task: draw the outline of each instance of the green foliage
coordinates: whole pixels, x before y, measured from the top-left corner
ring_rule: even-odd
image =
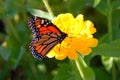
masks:
[[[53,80],[82,80],[79,72],[77,69],[77,67],[76,67],[74,62],[72,60],[69,64],[67,63],[58,64],[57,75],[56,74]]]
[[[55,77],[54,80],[70,80],[68,79],[73,80],[74,80],[74,75],[73,77],[74,73],[71,66],[67,64],[60,64],[59,63],[58,68],[59,66],[58,73]]]
[[[33,9],[28,8],[28,10],[32,15],[42,17],[46,18],[51,20],[53,18],[51,18],[49,13],[41,10]],[[42,14],[42,15],[41,16],[41,14]]]
[[[92,68],[95,74],[96,78],[96,80],[111,80],[112,77],[111,77],[109,73],[106,72],[106,71],[99,67],[94,67]]]
[[[21,1],[15,0],[0,0],[0,80],[9,80],[7,79],[14,80],[63,80],[114,80],[119,80],[120,78],[119,73],[120,75],[120,15],[120,1],[118,0],[48,0],[51,8],[52,8],[54,15],[56,16],[61,13],[67,13],[69,12],[76,16],[77,15],[81,13],[84,14],[85,19],[89,19],[93,21],[96,28],[97,28],[97,32],[95,35],[95,37],[99,38],[99,45],[95,48],[93,48],[92,54],[85,57],[84,58],[84,59],[80,57],[78,61],[77,60],[78,66],[75,65],[77,64],[73,61],[68,60],[58,61],[54,59],[49,59],[45,58],[44,60],[39,61],[33,58],[32,54],[31,53],[28,48],[32,38],[30,29],[28,27],[28,19],[34,15],[35,15],[47,18],[47,19],[51,19],[50,15],[42,1],[43,0],[19,0]],[[100,58],[97,57],[99,54]]]
[[[80,55],[79,58],[75,61],[79,71],[83,80],[95,80],[95,75],[93,71],[84,61]]]
[[[6,61],[9,59],[11,52],[9,48],[2,46],[0,46],[0,56]]]
[[[92,6],[96,7],[99,3],[101,0],[94,0],[94,5]]]
[[[93,51],[94,54],[92,55],[99,55],[112,57],[116,57],[120,56],[119,52],[120,54],[120,40],[119,39],[114,41],[113,41],[110,43],[104,43],[97,46],[99,47],[94,48]]]

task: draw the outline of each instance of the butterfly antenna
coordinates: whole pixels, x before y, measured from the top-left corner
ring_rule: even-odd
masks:
[[[61,45],[60,43],[59,52],[60,52]]]

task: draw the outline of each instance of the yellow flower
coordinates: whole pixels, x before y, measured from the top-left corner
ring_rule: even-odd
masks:
[[[59,60],[62,60],[66,58],[67,57],[73,60],[77,58],[78,56],[77,52],[76,51],[80,52],[82,55],[86,55],[90,54],[91,50],[92,51],[91,47],[96,47],[98,43],[98,40],[94,38],[93,37],[92,33],[93,35],[96,31],[95,27],[94,29],[94,24],[89,20],[84,20],[83,16],[84,15],[80,14],[75,18],[74,17],[72,14],[68,13],[65,14],[61,14],[57,16],[57,17],[52,20],[53,23],[63,32],[67,33],[68,35],[62,42],[62,43],[55,46],[47,55],[47,56],[51,58],[54,57]]]

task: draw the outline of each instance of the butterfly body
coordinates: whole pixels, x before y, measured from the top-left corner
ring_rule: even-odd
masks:
[[[34,57],[40,60],[44,58],[47,53],[57,44],[62,42],[67,36],[67,34],[62,32],[52,23],[46,19],[39,17],[33,17],[35,18],[31,18],[28,23],[30,28],[32,31],[34,35],[34,38],[31,43],[29,47],[29,48],[32,53]]]

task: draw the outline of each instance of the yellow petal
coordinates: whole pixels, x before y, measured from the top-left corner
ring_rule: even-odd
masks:
[[[84,22],[84,18],[82,14],[80,14],[75,18],[80,22],[78,23],[83,23]]]
[[[86,55],[90,54],[92,50],[90,49],[92,48],[83,48],[85,49],[81,49],[80,52],[82,55]]]
[[[78,58],[78,56],[77,52],[74,51],[76,50],[71,50],[71,52],[70,50],[68,54],[67,52],[69,58],[72,60],[74,60]]]
[[[53,51],[55,50],[51,50],[46,56],[50,58],[52,58],[57,54]]]
[[[55,58],[59,60],[63,60],[68,56],[64,54],[64,53],[62,54],[56,55]]]
[[[87,40],[87,45],[90,47],[96,47],[98,43],[98,40],[95,38],[91,38]]]

